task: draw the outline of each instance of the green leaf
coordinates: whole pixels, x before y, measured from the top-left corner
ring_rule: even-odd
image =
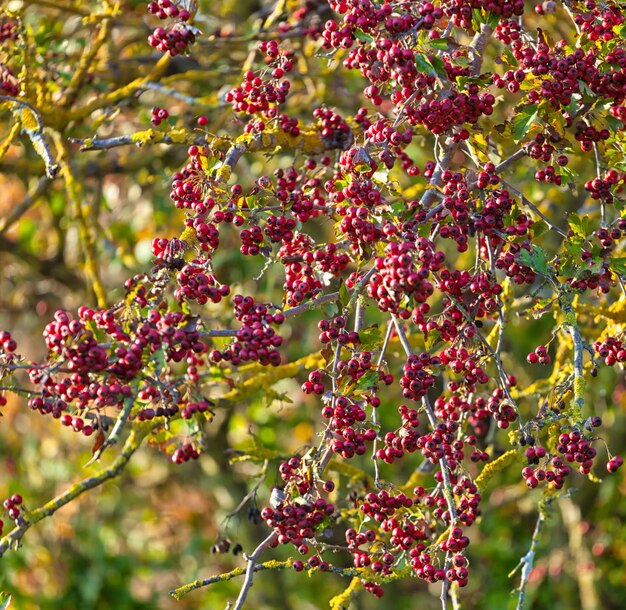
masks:
[[[427,352],[430,352],[433,347],[440,341],[441,337],[441,333],[437,330],[430,330],[425,335],[425,348]]]
[[[530,310],[531,315],[536,319],[541,318],[545,313],[549,312],[555,302],[554,299],[539,299],[535,303]]]
[[[626,257],[615,257],[610,260],[609,268],[616,273],[621,276],[626,276]]]
[[[512,119],[512,131],[515,142],[518,142],[526,137],[532,124],[537,120],[538,112],[538,108],[537,104],[529,104],[522,108],[522,110]]]
[[[590,223],[588,216],[580,217],[574,214],[573,214],[568,217],[568,223],[573,232],[580,237],[585,238],[591,232],[589,227]]]
[[[434,56],[430,57],[424,54],[418,53],[415,56],[416,66],[419,72],[430,74],[436,74],[447,79],[447,74],[445,70],[445,63],[438,57]]]
[[[564,241],[564,247],[566,251],[570,254],[572,258],[577,259],[580,257],[584,240],[581,237],[577,236],[576,237],[568,239]]]
[[[532,226],[532,232],[534,239],[549,230],[549,228],[546,222],[542,220],[534,222]]]
[[[487,22],[491,27],[492,30],[495,30],[500,20],[500,16],[498,14],[494,13],[489,13],[487,18]]]
[[[349,303],[350,299],[350,294],[347,288],[343,282],[342,282],[339,289],[339,300],[340,304],[344,307]]]
[[[505,46],[504,49],[503,53],[502,58],[508,65],[512,67],[516,67],[519,65],[517,60],[513,54],[509,47]]]
[[[447,73],[445,69],[445,65],[442,59],[434,55],[430,60],[430,61],[436,74],[442,77],[447,78]]]
[[[539,247],[535,245],[531,245],[531,251],[524,249],[520,251],[518,256],[521,262],[535,271],[543,275],[549,275],[549,271],[548,264],[545,252]]]
[[[9,607],[12,598],[11,595],[5,592],[0,592],[0,610],[5,610]]]
[[[370,369],[363,374],[358,380],[354,387],[354,390],[363,390],[368,389],[374,385],[375,385],[379,378],[379,374],[377,370]]]
[[[373,37],[357,29],[354,33],[355,37],[359,40],[363,42],[370,43],[374,41]]]
[[[447,50],[449,46],[450,40],[449,38],[439,38],[437,39],[429,40],[428,43],[429,46],[437,50]]]
[[[573,170],[569,167],[565,166],[557,166],[557,173],[562,176],[566,179],[568,183],[575,183],[578,177],[578,173]]]
[[[327,303],[322,305],[321,309],[323,314],[326,319],[336,316],[338,313],[338,309],[336,303]]]
[[[434,72],[434,68],[425,54],[417,53],[415,56],[415,60],[416,66],[419,72],[426,73],[430,73]]]
[[[370,351],[379,348],[382,342],[382,333],[378,325],[373,325],[359,331],[360,345],[362,349]]]

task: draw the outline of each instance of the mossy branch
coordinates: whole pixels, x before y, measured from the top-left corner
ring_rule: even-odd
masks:
[[[17,546],[24,535],[31,527],[43,519],[52,515],[58,510],[84,493],[119,475],[134,453],[138,449],[146,435],[148,431],[140,430],[132,430],[120,453],[110,466],[102,470],[95,475],[87,478],[73,485],[66,491],[40,507],[30,512],[24,512],[24,520],[5,536],[0,539],[0,558],[9,549]]]

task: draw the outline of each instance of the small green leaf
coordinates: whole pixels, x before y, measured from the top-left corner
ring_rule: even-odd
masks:
[[[502,58],[509,66],[516,67],[519,65],[517,60],[510,49],[506,46],[505,45],[503,53]]]
[[[538,113],[538,108],[537,104],[529,104],[522,108],[522,110],[512,119],[512,129],[514,140],[518,142],[527,136],[531,126],[537,119]]]
[[[590,231],[589,228],[589,216],[580,217],[574,214],[573,214],[568,217],[568,223],[573,232],[577,235],[583,238],[586,238]]]
[[[338,309],[336,303],[327,303],[322,305],[321,309],[323,314],[326,319],[332,318],[338,314]]]
[[[0,610],[5,610],[9,607],[12,598],[11,595],[5,592],[0,592]]]
[[[538,299],[535,303],[530,310],[531,315],[536,319],[538,319],[546,313],[550,311],[554,303],[554,299]]]
[[[447,73],[445,69],[445,65],[442,59],[434,55],[430,60],[430,61],[436,74],[442,77],[447,78]]]
[[[382,334],[380,329],[377,325],[373,325],[359,331],[360,345],[362,349],[370,351],[379,348],[382,342]]]
[[[541,248],[535,245],[531,245],[531,252],[523,248],[519,253],[519,258],[522,263],[537,272],[544,275],[549,275],[549,270],[547,260],[545,253]]]
[[[447,50],[450,42],[449,38],[439,38],[437,39],[429,40],[428,43],[429,46],[437,50]]]
[[[532,226],[532,232],[534,239],[549,230],[549,228],[546,222],[542,220],[534,222]]]
[[[350,294],[347,288],[343,282],[342,282],[339,289],[339,300],[340,304],[344,307],[349,303],[350,299]]]
[[[367,371],[359,378],[354,387],[354,390],[363,390],[368,389],[374,385],[375,385],[379,378],[379,374],[377,370],[371,369]]]
[[[616,273],[621,276],[626,276],[626,257],[615,257],[610,260],[609,265],[610,269]]]
[[[370,43],[374,41],[373,37],[357,29],[354,33],[355,37],[359,40],[363,42]]]
[[[417,53],[415,56],[415,60],[416,66],[419,72],[426,73],[430,73],[434,72],[434,68],[425,54]]]
[[[430,330],[425,335],[425,348],[428,353],[440,340],[441,338],[441,333],[437,330]]]
[[[583,239],[578,236],[571,238],[564,241],[564,247],[566,251],[570,254],[572,258],[577,259],[580,257],[582,251],[583,243]]]

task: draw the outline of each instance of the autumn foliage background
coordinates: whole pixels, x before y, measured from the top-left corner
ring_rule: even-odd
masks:
[[[17,61],[6,38],[0,45],[0,71],[9,66],[40,114],[52,160],[39,147],[32,113],[0,97],[0,328],[10,330],[23,354],[38,362],[47,356],[40,334],[56,310],[124,301],[124,280],[153,267],[153,238],[181,236],[185,215],[169,198],[172,176],[188,159],[188,146],[199,138],[235,138],[243,132],[244,121],[225,100],[225,92],[240,84],[243,70],[258,68],[257,39],[270,39],[281,23],[295,24],[298,9],[311,5],[323,22],[331,15],[324,2],[201,1],[193,24],[200,30],[189,53],[166,59],[149,46],[146,38],[158,24],[142,2],[15,1],[3,2],[0,25],[19,19],[26,35]],[[0,590],[10,594],[17,610],[222,608],[236,596],[241,583],[235,578],[173,600],[167,593],[184,583],[245,565],[235,545],[250,553],[268,531],[255,510],[265,506],[273,486],[280,483],[279,462],[318,443],[320,400],[301,391],[305,371],[269,384],[258,371],[256,386],[220,406],[206,426],[204,450],[199,459],[176,465],[148,442],[132,458],[121,476],[86,494],[29,530],[19,551],[6,553],[0,560]],[[626,588],[626,514],[624,469],[607,477],[604,453],[597,469],[602,482],[575,475],[569,493],[551,506],[528,585],[528,607],[560,610],[621,609]],[[471,529],[471,579],[462,593],[462,608],[492,610],[515,608],[519,574],[509,575],[529,548],[542,491],[528,489],[519,473],[524,464],[521,455],[514,465],[497,474],[484,494],[481,519]],[[85,469],[95,442],[27,408],[25,397],[6,391],[7,404],[0,408],[0,499],[19,492],[28,508],[40,506],[94,469]],[[286,33],[285,42],[296,54],[288,114],[312,124],[312,109],[326,105],[347,117],[368,104],[361,74],[346,69],[313,39]],[[581,185],[596,175],[594,156],[572,150],[565,179],[572,187],[537,182],[528,158],[507,167],[506,179],[563,230],[575,226],[588,235],[599,223],[599,205]],[[522,289],[507,305],[506,364],[518,378],[519,393],[553,371],[527,364],[527,355],[550,338],[559,315],[525,296]],[[257,575],[248,603],[257,610],[321,608],[348,585],[345,577],[315,572],[308,575],[284,570]],[[237,231],[224,231],[214,261],[220,280],[262,302],[282,302],[281,270],[241,253]],[[626,451],[626,386],[621,366],[600,366],[596,376],[587,375],[586,412],[603,416],[602,437],[614,455]],[[497,101],[492,117],[482,117],[470,140],[480,161],[488,161],[488,137],[492,134],[503,159],[516,152],[525,133],[535,136],[538,117],[530,109],[515,122],[515,100],[491,86]],[[438,588],[409,577],[386,585],[383,601],[357,591],[350,608],[438,608]],[[302,152],[284,144],[242,156],[229,179],[250,193],[259,177],[302,161]],[[310,310],[282,330],[284,363],[319,352],[317,322],[333,310]],[[572,26],[561,3],[542,16],[534,14],[535,2],[526,2],[526,30],[554,41],[572,36]],[[424,177],[414,178],[396,168],[385,177],[396,195],[417,200],[425,190]],[[405,150],[418,168],[433,160],[434,135],[421,132]],[[394,428],[399,395],[396,389],[380,408],[382,429]],[[233,315],[226,300],[207,311],[213,328],[229,327]],[[583,314],[579,324],[587,342],[599,337],[607,320]],[[395,482],[408,480],[416,464],[403,460],[382,469]],[[93,140],[132,134],[132,143],[102,150],[88,150]],[[503,71],[500,45],[486,50],[484,72]],[[559,251],[561,238],[546,226],[540,245],[551,257]],[[531,418],[542,403],[552,400],[549,392],[525,398],[524,411]],[[622,297],[617,289],[606,298],[592,296],[588,301],[604,309]],[[358,478],[339,473],[346,496],[359,488]],[[331,222],[315,228],[320,242],[335,239]],[[150,125],[154,106],[167,108],[169,115],[159,126]],[[489,448],[496,456],[509,449],[506,431]],[[369,306],[367,324],[383,324],[385,317]],[[560,366],[558,351],[564,335],[556,335],[549,350]],[[283,560],[296,552],[282,547],[268,556]],[[458,151],[451,162],[457,167],[468,166],[467,156]],[[228,381],[235,389],[245,377],[234,371]],[[258,491],[238,510],[241,501],[259,480]],[[553,112],[553,129],[562,128],[562,112]],[[616,142],[625,142],[613,123],[608,125]],[[391,349],[400,363],[404,356],[396,340]],[[117,447],[102,455],[103,465],[110,464]],[[613,218],[622,214],[620,203],[609,208]],[[524,290],[537,298],[539,283]],[[197,127],[198,116],[207,116],[208,125]],[[392,104],[384,102],[379,110],[389,113]],[[500,136],[495,126],[510,125]],[[82,70],[81,84],[72,79]]]

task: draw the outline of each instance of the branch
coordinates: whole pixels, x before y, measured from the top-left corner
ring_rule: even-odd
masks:
[[[14,223],[18,221],[21,217],[39,198],[44,192],[50,181],[50,179],[46,174],[45,176],[40,177],[34,189],[28,192],[22,201],[11,209],[11,210],[4,218],[0,219],[0,236],[2,236]]]
[[[44,161],[47,175],[50,179],[54,178],[58,172],[59,166],[54,159],[51,152],[48,144],[43,135],[44,124],[40,112],[31,104],[23,100],[4,95],[0,95],[0,100],[4,100],[19,107],[14,113],[21,124],[21,131],[27,135],[31,142],[35,151]]]
[[[520,585],[518,589],[518,598],[516,610],[523,610],[525,602],[525,598],[526,588],[533,568],[535,555],[545,521],[545,512],[551,502],[551,499],[547,499],[544,507],[540,507],[540,510],[532,537],[529,551],[521,559],[519,564],[509,575],[510,578],[521,566],[521,572]]]
[[[69,138],[72,143],[80,144],[80,151],[106,150],[124,146],[133,145],[140,146],[144,144],[144,140],[139,138],[139,134],[147,134],[152,131],[152,137],[146,137],[146,141],[154,144],[185,145],[193,144],[206,146],[209,142],[205,136],[192,136],[188,134],[184,137],[172,136],[162,132],[149,130],[145,132],[140,132],[133,134],[117,136],[109,138]]]
[[[573,420],[578,421],[582,420],[582,413],[584,405],[584,393],[585,385],[583,356],[585,347],[577,322],[576,315],[572,304],[570,295],[562,295],[559,299],[559,303],[565,316],[565,323],[569,333],[572,338],[574,347],[574,360],[573,364],[574,374],[573,386],[574,394],[570,411],[570,415]]]
[[[444,455],[439,461],[443,482],[443,491],[450,516],[449,531],[457,525],[458,519],[454,497],[453,489],[450,477],[450,467]],[[413,351],[411,347],[407,336],[400,322],[395,315],[392,315],[392,319],[395,325],[398,336],[407,356],[413,355]],[[427,396],[422,397],[423,406],[432,429],[435,430],[437,423],[436,417]],[[446,575],[443,580],[441,595],[440,597],[443,610],[447,609],[447,594],[450,583]],[[447,550],[444,571],[448,568],[450,563],[451,555]]]
[[[276,531],[272,531],[256,548],[250,556],[246,556],[248,563],[245,573],[245,578],[234,607],[233,610],[241,610],[245,601],[250,588],[252,587],[253,581],[253,576],[258,558],[274,541],[277,537]]]
[[[131,397],[125,400],[123,407],[108,438],[105,440],[85,466],[86,467],[99,460],[105,450],[118,442],[121,436],[122,431],[130,415],[135,398]]]
[[[410,572],[411,568],[407,567],[398,569],[397,571],[388,575],[375,575],[367,568],[341,568],[330,564],[327,571],[336,574],[347,577],[355,578],[366,578],[375,582],[391,582],[403,578]],[[248,568],[235,568],[229,572],[210,577],[202,580],[197,580],[170,591],[169,594],[178,601],[192,591],[220,582],[225,582],[246,574]],[[285,561],[269,561],[261,563],[256,563],[252,571],[257,572],[269,570],[284,570],[293,566],[293,560],[289,559]],[[304,564],[304,570],[313,572],[317,569]]]
[[[27,530],[40,521],[52,515],[58,510],[87,491],[94,488],[119,475],[130,459],[133,454],[140,446],[147,432],[133,429],[130,434],[120,454],[109,467],[102,470],[95,475],[87,478],[76,484],[63,493],[32,512],[25,513],[25,519],[9,533],[0,540],[0,557],[13,546],[17,546]]]
[[[522,204],[529,208],[545,221],[550,229],[556,232],[563,237],[567,239],[568,235],[564,231],[550,221],[548,217],[539,210],[537,206],[528,199],[517,189],[507,182],[501,179],[501,184],[522,202]]]

